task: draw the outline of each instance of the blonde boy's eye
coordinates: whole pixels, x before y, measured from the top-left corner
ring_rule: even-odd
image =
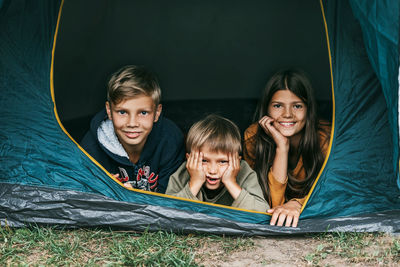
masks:
[[[141,114],[142,115],[146,115],[150,112],[146,111],[141,111],[140,115]]]
[[[126,111],[122,110],[118,111],[118,113],[122,115],[126,114]]]

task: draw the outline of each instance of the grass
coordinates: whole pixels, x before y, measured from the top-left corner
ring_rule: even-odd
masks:
[[[299,254],[289,256],[283,253],[282,260],[272,259],[265,241],[270,241],[277,237],[259,238],[248,238],[207,235],[180,235],[161,231],[140,233],[129,231],[116,231],[108,229],[57,229],[50,227],[12,228],[0,227],[0,266],[57,266],[61,265],[70,266],[193,266],[227,264],[235,260],[240,262],[253,263],[251,257],[256,254],[258,260],[253,262],[259,266],[272,264],[276,266],[293,262],[302,262],[306,265],[319,266],[346,265],[383,265],[394,266],[400,264],[400,237],[395,237],[379,233],[327,233],[301,238],[301,248]],[[292,238],[277,238],[277,240],[286,240],[278,246],[292,247]]]
[[[305,255],[304,260],[310,264],[316,266],[333,266],[329,263],[335,258],[339,258],[342,259],[342,264],[347,265],[361,264],[362,265],[377,265],[394,266],[400,264],[400,238],[393,237],[382,233],[326,233],[314,236],[315,240],[320,241],[314,251]]]
[[[33,266],[49,265],[84,266],[119,266],[123,265],[132,266],[199,266],[196,262],[209,253],[207,248],[216,248],[224,254],[239,250],[252,244],[250,239],[213,236],[189,235],[178,235],[162,231],[152,233],[148,232],[140,233],[125,231],[114,231],[107,229],[89,229],[59,230],[49,227],[37,227],[17,229],[6,228],[2,227],[0,231],[0,266],[28,265]]]

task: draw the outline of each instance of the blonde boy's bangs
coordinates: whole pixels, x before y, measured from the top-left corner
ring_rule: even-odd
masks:
[[[204,119],[194,124],[190,129],[188,133],[186,144],[186,149],[189,154],[192,150],[198,150],[205,146],[207,146],[211,151],[227,153],[234,153],[236,152],[241,153],[241,139],[240,132],[237,126],[231,121],[227,119],[220,116],[214,115],[209,115]]]
[[[238,140],[231,137],[233,136],[227,136],[226,138],[219,136],[213,136],[216,138],[210,138],[205,141],[200,147],[202,147],[207,146],[210,151],[215,152],[230,153],[234,153],[236,152],[241,153],[241,143],[236,141]]]

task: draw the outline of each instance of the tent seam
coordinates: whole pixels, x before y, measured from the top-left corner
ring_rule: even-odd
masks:
[[[324,170],[329,159],[333,143],[334,132],[335,124],[335,103],[334,84],[333,75],[332,62],[332,58],[330,46],[330,42],[327,24],[322,0],[320,0],[320,4],[322,16],[324,24],[328,53],[329,57],[330,73],[331,78],[332,94],[332,122],[330,140],[329,145],[325,159],[323,164],[319,172],[317,177],[314,182],[309,192],[306,197],[305,202],[304,202],[300,211],[300,215],[302,213],[316,186]]]

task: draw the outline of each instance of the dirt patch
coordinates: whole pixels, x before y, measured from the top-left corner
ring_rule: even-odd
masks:
[[[253,238],[253,246],[245,246],[240,250],[236,250],[231,253],[221,253],[221,249],[217,249],[215,253],[209,249],[205,251],[198,264],[206,266],[227,266],[231,267],[238,266],[328,266],[375,266],[379,265],[386,266],[398,266],[400,249],[399,251],[400,238],[386,235],[366,234],[362,238],[358,239],[358,235],[354,235],[357,239],[344,238],[339,235],[335,235],[320,237],[285,237]]]
[[[270,238],[253,238],[254,245],[246,247],[242,250],[233,252],[230,254],[221,255],[221,253],[212,253],[210,250],[208,257],[203,257],[203,261],[199,263],[208,266],[269,266],[273,265],[280,266],[297,266],[307,264],[303,259],[304,256],[313,251],[314,247],[316,247],[318,242],[310,238],[302,237],[272,237]]]

